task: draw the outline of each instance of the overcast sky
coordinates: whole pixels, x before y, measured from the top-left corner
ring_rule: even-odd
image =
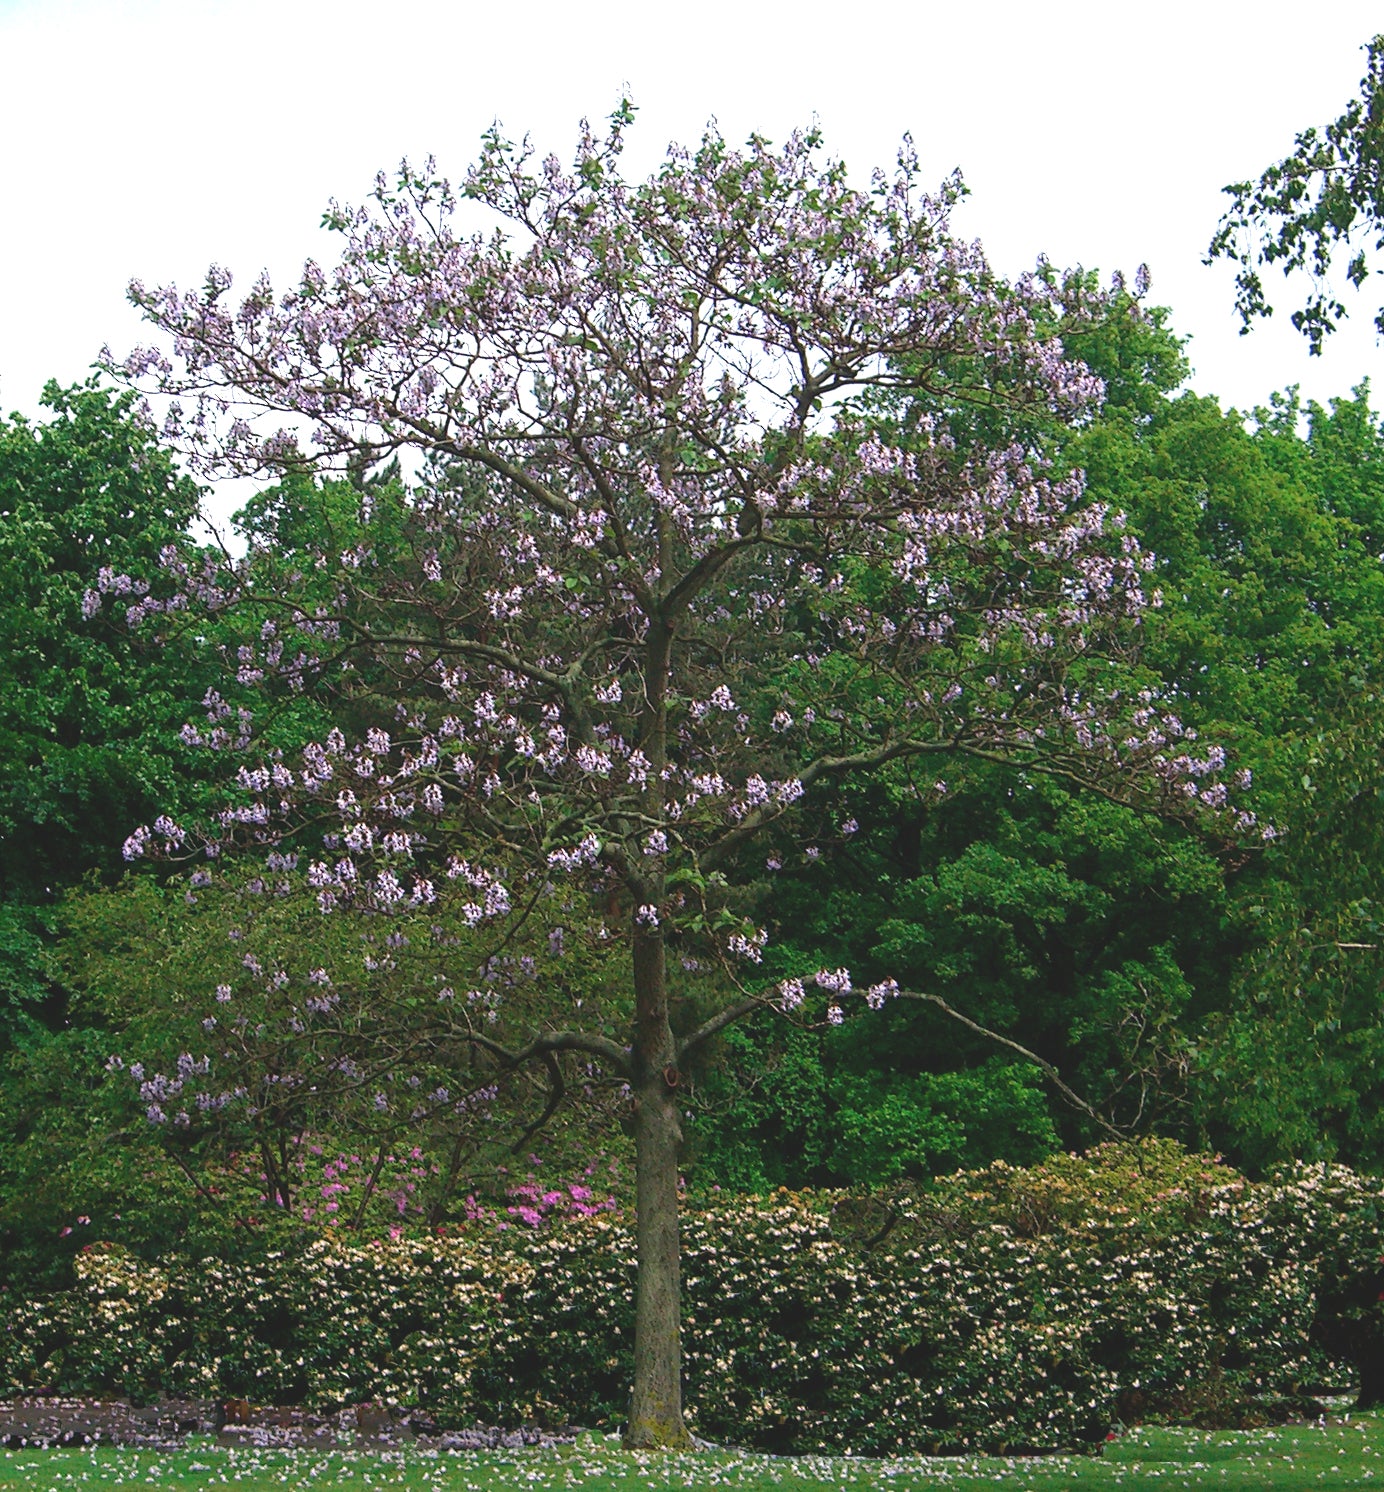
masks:
[[[864,181],[910,131],[931,178],[960,165],[972,191],[957,226],[982,239],[997,266],[1014,274],[1043,253],[1058,264],[1152,269],[1154,300],[1172,306],[1176,329],[1190,336],[1195,386],[1245,409],[1292,382],[1320,400],[1345,391],[1382,364],[1365,305],[1321,359],[1311,359],[1286,317],[1241,339],[1232,310],[1232,270],[1200,263],[1223,208],[1220,188],[1286,154],[1298,129],[1337,117],[1365,70],[1362,46],[1384,23],[1378,4],[1330,0],[1278,22],[1263,3],[1167,0],[1037,1],[861,0],[813,6],[753,0],[477,4],[460,0],[0,0],[0,135],[6,179],[0,209],[0,407],[33,413],[43,381],[80,379],[105,342],[121,353],[143,337],[123,294],[128,278],[195,283],[214,259],[246,285],[263,266],[285,283],[305,256],[332,252],[318,221],[329,197],[358,202],[381,167],[433,153],[446,173],[460,176],[493,119],[570,159],[579,117],[608,115],[626,84],[641,112],[629,155],[640,170],[653,167],[670,139],[695,140],[710,117],[735,141],[753,130],[779,140],[793,126],[819,119],[829,147]]]

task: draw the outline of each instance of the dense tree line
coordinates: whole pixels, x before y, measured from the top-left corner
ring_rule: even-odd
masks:
[[[1365,387],[1327,407],[1301,408],[1291,393],[1247,418],[1184,391],[1176,337],[1162,327],[1082,350],[1113,391],[1103,416],[1066,445],[1100,496],[1124,508],[1157,556],[1165,604],[1147,620],[1146,664],[1185,700],[1188,716],[1253,773],[1255,806],[1282,835],[1251,856],[1219,855],[1195,836],[1049,781],[964,764],[947,775],[945,794],[905,780],[842,803],[837,820],[862,826],[848,841],[826,827],[823,855],[775,893],[780,919],[825,956],[939,990],[991,1028],[1031,1041],[1117,1126],[1161,1130],[1261,1167],[1295,1156],[1341,1155],[1369,1168],[1380,1164],[1373,999],[1378,987],[1378,780],[1381,433]],[[1101,1130],[1050,1091],[1039,1074],[934,1015],[897,1010],[887,1022],[860,1022],[807,1043],[766,1030],[736,1036],[754,1082],[704,1132],[719,1162],[758,1182],[842,1181],[982,1162],[999,1142],[1015,1160],[1043,1146],[1092,1142]]]
[[[1280,397],[1248,419],[1184,391],[1177,336],[1157,321],[1108,326],[1081,349],[1111,391],[1101,417],[1064,441],[1060,458],[1084,466],[1094,492],[1125,509],[1158,557],[1164,604],[1147,619],[1146,663],[1185,699],[1187,713],[1253,770],[1255,807],[1283,833],[1259,852],[1223,856],[1192,833],[1038,776],[970,761],[883,779],[833,802],[812,848],[755,893],[781,969],[814,965],[893,974],[1039,1051],[1117,1128],[1170,1133],[1261,1167],[1290,1156],[1335,1155],[1367,1168],[1379,1166],[1377,788],[1384,440],[1365,387],[1323,409]],[[232,639],[154,643],[81,605],[102,570],[153,573],[160,548],[186,536],[197,496],[123,398],[89,388],[50,392],[48,422],[10,421],[3,444],[7,797],[4,838],[8,1062],[4,1106],[10,1218],[40,1247],[99,1204],[153,1230],[196,1201],[179,1168],[164,1172],[165,1199],[135,1202],[150,1161],[129,1093],[104,1072],[109,1056],[170,1047],[198,963],[215,957],[178,878],[127,877],[119,848],[133,824],[157,809],[204,800],[215,784],[180,736]],[[695,1071],[686,1165],[697,1185],[871,1184],[1005,1157],[1019,1162],[1102,1135],[1031,1066],[935,1012],[898,1004],[887,1013],[808,1030],[761,1023],[724,1036]],[[359,488],[301,483],[266,489],[240,519],[270,563],[291,563],[323,524],[354,524]],[[626,1143],[615,1119],[596,1102],[611,1155]],[[564,1166],[577,1167],[578,1150],[554,1140]],[[515,1124],[533,1104],[516,1097]]]
[[[1193,837],[1116,804],[1086,801],[1052,781],[968,763],[939,769],[932,784],[902,775],[842,799],[822,827],[818,855],[789,866],[764,896],[768,919],[792,932],[776,957],[897,972],[997,1029],[1025,1036],[1117,1124],[1165,1128],[1255,1163],[1315,1152],[1380,1165],[1371,998],[1378,981],[1377,794],[1384,443],[1365,388],[1325,409],[1282,398],[1249,420],[1183,391],[1176,336],[1160,326],[1082,348],[1113,392],[1101,418],[1069,440],[1064,457],[1087,468],[1094,491],[1125,508],[1159,560],[1164,606],[1148,618],[1148,665],[1176,685],[1201,724],[1254,770],[1256,806],[1284,837],[1247,859],[1222,859]],[[50,1062],[101,1024],[100,1007],[72,1001],[95,955],[81,941],[110,937],[137,886],[118,889],[122,842],[139,819],[207,792],[206,772],[178,734],[215,675],[205,649],[152,645],[111,619],[82,617],[82,597],[101,571],[153,571],[162,546],[186,534],[196,497],[122,399],[90,388],[51,393],[51,422],[10,421],[3,447],[7,797],[3,842],[8,1036],[15,1074]],[[1006,1155],[1016,1159],[1096,1135],[1030,1068],[914,1009],[792,1035],[766,1025],[728,1040],[700,1075],[692,1155],[718,1178],[747,1183],[870,1180]],[[294,526],[325,521],[305,492],[274,488],[242,516],[252,537],[290,557],[305,538]],[[172,991],[106,968],[100,978],[142,985],[154,1013]],[[333,502],[348,525],[360,494],[344,482]],[[150,887],[174,919],[181,892]],[[56,935],[67,892],[67,936]]]

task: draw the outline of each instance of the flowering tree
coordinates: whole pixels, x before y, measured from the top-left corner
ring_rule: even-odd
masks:
[[[733,892],[780,861],[798,802],[833,781],[907,759],[962,752],[1024,764],[1169,807],[1197,803],[1227,815],[1219,753],[1196,754],[1173,715],[1113,687],[1109,660],[1133,646],[1150,564],[1113,516],[1084,501],[1079,473],[1058,478],[1024,442],[984,443],[974,406],[1042,409],[1080,420],[1102,391],[1060,339],[1103,311],[1099,296],[1072,308],[1050,274],[1004,283],[947,226],[961,183],[924,195],[911,151],[861,192],[808,134],[733,150],[714,131],[638,185],[619,174],[625,106],[603,139],[584,131],[573,171],[491,134],[461,189],[406,166],[360,211],[333,205],[326,220],[345,240],[334,270],[308,263],[298,287],[280,297],[262,280],[237,307],[219,268],[199,293],[132,288],[133,299],[174,346],[139,350],[119,367],[172,400],[168,429],[204,471],[245,473],[370,465],[409,450],[420,460],[406,498],[365,510],[361,530],[255,601],[279,608],[237,660],[241,682],[353,690],[359,739],[335,731],[292,764],[269,754],[241,771],[242,799],[225,811],[206,848],[299,846],[322,910],[431,908],[440,926],[543,922],[565,878],[627,950],[627,996],[586,1027],[539,1020],[513,1045],[477,1014],[466,1035],[505,1064],[597,1062],[627,1085],[637,1161],[638,1269],[631,1445],[685,1443],[679,1372],[678,1143],[681,1075],[697,1046],[759,1006],[799,1007],[805,980],[755,981],[767,933],[746,920]],[[167,584],[140,601],[139,616],[234,603],[258,572],[189,572],[170,554]],[[686,1017],[678,998],[687,969],[716,969],[723,1000]],[[210,698],[211,744],[255,752],[254,728]],[[186,851],[194,836],[168,820],[133,835],[129,853]],[[844,968],[815,975],[837,1015],[852,986]],[[459,218],[487,208],[500,222],[491,236],[462,234]],[[896,991],[885,983],[862,994],[876,1006]]]

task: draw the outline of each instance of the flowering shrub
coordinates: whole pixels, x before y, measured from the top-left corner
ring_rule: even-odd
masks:
[[[1024,1172],[1001,1164],[890,1202],[782,1192],[689,1210],[683,1226],[687,1394],[703,1436],[778,1450],[1055,1449],[1099,1440],[1121,1414],[1219,1415],[1262,1399],[1345,1385],[1368,1368],[1377,1340],[1383,1182],[1336,1167],[1305,1167],[1261,1185],[1161,1141],[1064,1158]],[[372,1397],[425,1406],[444,1421],[621,1423],[626,1413],[633,1330],[634,1225],[628,1213],[612,1209],[506,1230],[483,1218],[459,1235],[356,1243],[332,1235],[246,1263],[139,1260],[113,1245],[94,1244],[79,1257],[76,1288],[44,1300],[10,1303],[0,1344],[0,1370],[8,1387],[237,1397],[325,1405]]]

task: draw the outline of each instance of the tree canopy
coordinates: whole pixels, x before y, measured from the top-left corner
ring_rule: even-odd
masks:
[[[1241,265],[1236,276],[1236,309],[1246,332],[1256,319],[1273,314],[1272,299],[1265,290],[1260,269],[1277,265],[1286,277],[1299,270],[1310,274],[1312,287],[1301,307],[1292,313],[1293,326],[1308,338],[1311,352],[1320,355],[1326,338],[1348,313],[1332,284],[1333,265],[1357,291],[1379,272],[1370,262],[1384,246],[1384,33],[1367,44],[1368,64],[1358,95],[1335,121],[1320,129],[1311,126],[1297,136],[1293,153],[1265,169],[1258,178],[1225,187],[1233,202],[1211,243],[1208,262],[1224,256]],[[1374,315],[1376,329],[1384,334],[1383,307]]]
[[[45,965],[53,911],[60,893],[91,871],[111,878],[121,866],[120,847],[130,827],[153,810],[189,806],[198,793],[177,735],[189,702],[216,674],[203,649],[189,639],[164,650],[82,602],[111,576],[157,574],[159,552],[185,540],[201,494],[136,410],[133,393],[113,394],[90,383],[65,390],[50,383],[42,398],[52,417],[38,424],[16,415],[0,423],[0,1045],[32,1030],[54,988]]]

